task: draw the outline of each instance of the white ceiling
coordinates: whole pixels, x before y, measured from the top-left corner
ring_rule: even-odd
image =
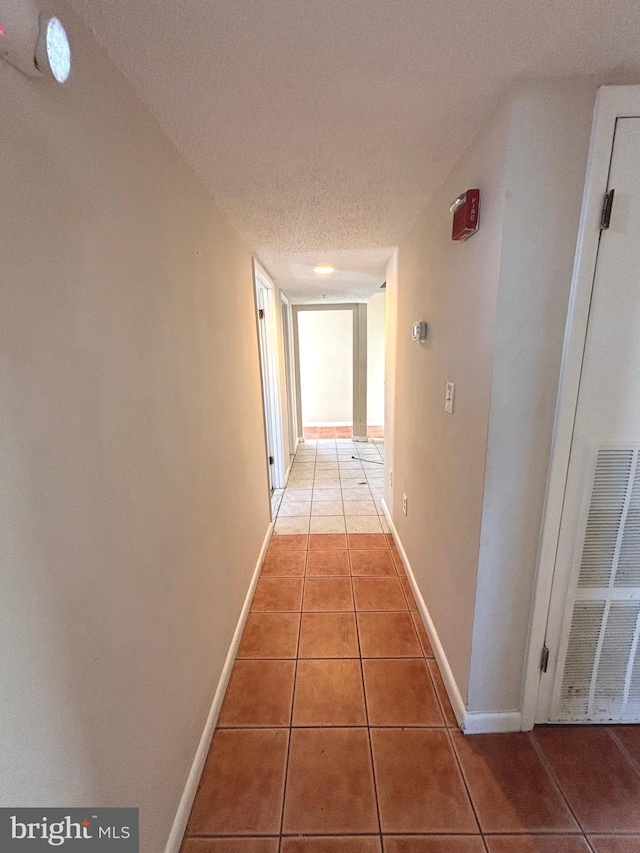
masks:
[[[103,45],[273,277],[295,299],[367,298],[384,280],[385,261],[453,165],[502,91],[516,79],[596,73],[605,78],[640,69],[640,4],[634,0],[281,0],[71,0]],[[339,271],[329,279],[319,279],[311,270],[317,262],[331,262]]]

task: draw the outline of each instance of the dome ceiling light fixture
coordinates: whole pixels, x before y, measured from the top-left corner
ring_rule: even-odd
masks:
[[[313,272],[318,275],[325,276],[331,275],[335,272],[335,268],[329,264],[322,263],[317,265],[313,268]]]

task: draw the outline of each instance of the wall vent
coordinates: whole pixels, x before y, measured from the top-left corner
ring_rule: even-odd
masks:
[[[622,722],[640,720],[640,445],[626,448],[603,448],[598,451],[593,478],[590,484],[590,502],[583,534],[578,580],[566,647],[557,718],[564,721]]]

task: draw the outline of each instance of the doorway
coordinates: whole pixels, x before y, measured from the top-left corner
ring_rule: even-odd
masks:
[[[285,484],[286,471],[282,438],[280,385],[278,368],[277,325],[275,302],[275,289],[271,281],[258,264],[254,262],[254,272],[256,307],[263,402],[266,444],[265,453],[271,503],[272,519],[276,515],[280,496]]]
[[[352,438],[356,441],[367,441],[367,305],[359,304],[299,305],[293,306],[298,438],[310,438]]]
[[[598,102],[573,295],[565,354],[553,460],[541,550],[539,584],[535,607],[525,709],[536,723],[640,723],[640,286],[640,87],[602,89]],[[536,636],[538,629],[543,640],[542,670],[535,676]],[[608,199],[610,218],[599,219],[603,195]]]

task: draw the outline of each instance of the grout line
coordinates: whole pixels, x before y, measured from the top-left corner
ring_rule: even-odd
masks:
[[[629,751],[624,743],[620,740],[614,727],[606,727],[609,735],[637,774],[640,775],[640,766],[636,761],[633,755]]]
[[[484,836],[475,804],[470,791],[465,774],[454,744],[452,734],[448,726],[445,726],[446,735],[461,777],[475,818],[479,833]]]
[[[291,744],[293,727],[293,718],[297,681],[297,677],[302,620],[302,611],[304,596],[304,584],[306,581],[306,563],[308,555],[308,538],[307,541],[307,556],[305,559],[305,573],[303,577],[303,594],[301,601],[299,615],[298,631],[294,669],[293,688],[292,692],[290,721],[288,729],[289,733],[288,737],[284,781],[283,779],[282,802],[282,806],[278,849],[280,853],[282,846],[282,841],[284,821],[284,815],[286,799],[291,748]]]
[[[366,723],[373,784],[381,850],[384,850],[381,822],[377,780],[373,752],[367,695],[365,685],[362,652],[360,641],[359,624],[357,616],[357,611],[354,611],[356,626],[356,638],[357,638],[361,680],[365,710]],[[353,584],[354,579],[351,573],[350,578],[355,608],[355,592]]]
[[[570,813],[573,817],[581,832],[586,836],[586,829],[582,824],[570,803],[555,772],[543,751],[541,746],[537,741],[532,731],[526,733],[529,741],[533,747],[539,759],[547,771],[556,789],[565,803]]]

